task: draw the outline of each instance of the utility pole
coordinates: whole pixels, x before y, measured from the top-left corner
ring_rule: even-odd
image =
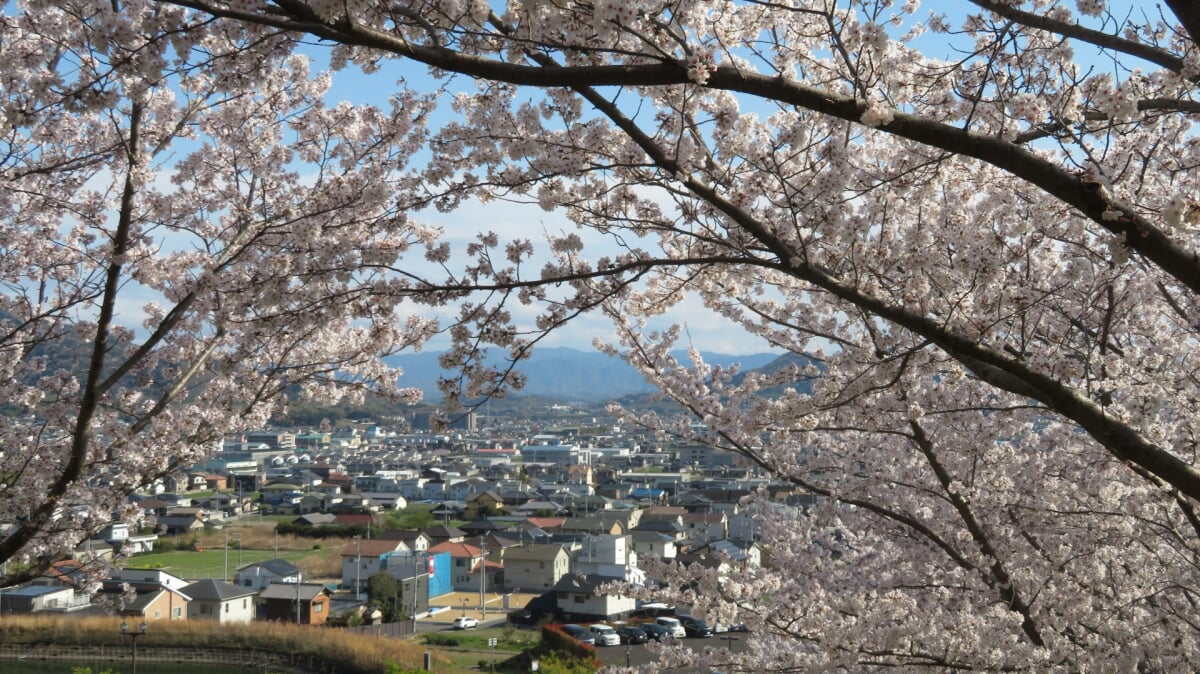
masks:
[[[411,606],[410,616],[412,625],[412,633],[416,635],[417,629],[417,609],[418,605],[417,596],[419,585],[419,579],[418,564],[420,559],[415,549],[412,554],[413,560],[413,574]]]
[[[355,593],[356,600],[361,598],[361,535],[355,535],[354,538],[356,545],[356,570]]]
[[[481,613],[486,619],[486,598],[485,593],[486,589],[487,559],[487,554],[486,541],[481,540],[481,549],[482,555],[480,565],[480,599]]]

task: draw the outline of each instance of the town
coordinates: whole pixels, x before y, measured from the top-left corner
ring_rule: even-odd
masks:
[[[439,431],[432,413],[415,413],[396,429],[371,421],[346,423],[335,429],[271,428],[230,439],[209,460],[160,479],[130,497],[143,526],[114,523],[80,545],[72,559],[57,562],[44,577],[0,593],[0,613],[50,613],[84,615],[115,612],[133,621],[196,620],[242,623],[258,620],[347,627],[388,624],[392,634],[412,634],[420,622],[440,628],[472,627],[486,620],[533,626],[544,622],[619,624],[632,616],[654,616],[653,596],[633,597],[604,589],[617,581],[645,590],[661,582],[643,567],[652,560],[706,565],[726,574],[763,563],[764,549],[744,502],[753,494],[788,507],[803,507],[805,493],[768,479],[735,454],[696,443],[673,444],[651,434],[629,429],[608,414],[555,404],[533,424],[510,417],[490,419],[470,411]],[[308,570],[278,554],[243,562],[250,530],[264,527],[315,543],[338,541],[337,565]],[[201,540],[216,541],[222,563],[192,576],[138,563],[164,548],[202,553]],[[104,569],[100,592],[91,593],[77,581],[93,574],[98,565]],[[707,636],[735,625],[705,626],[702,619],[687,636]],[[122,568],[107,566],[114,556],[129,555]]]

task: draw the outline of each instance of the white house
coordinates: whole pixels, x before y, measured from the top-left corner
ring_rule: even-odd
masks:
[[[264,590],[272,583],[298,583],[303,582],[303,571],[292,563],[285,560],[276,558],[252,563],[238,569],[235,573],[235,584],[241,587],[250,588],[256,591]]]
[[[586,536],[581,542],[582,547],[572,564],[572,570],[576,573],[588,575],[622,579],[634,584],[641,584],[645,581],[644,573],[637,565],[637,555],[631,544],[631,535],[618,535],[602,534]]]
[[[560,579],[554,588],[558,612],[574,622],[608,621],[625,617],[636,608],[636,599],[627,596],[600,592],[597,588],[620,579],[608,577],[569,573]]]

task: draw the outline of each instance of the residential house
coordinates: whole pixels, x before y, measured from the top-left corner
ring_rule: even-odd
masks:
[[[113,571],[108,579],[102,582],[101,595],[114,599],[130,590],[136,595],[125,603],[119,614],[128,617],[140,617],[146,620],[186,620],[186,607],[190,598],[181,591],[190,583],[179,577],[158,569],[127,568]]]
[[[238,569],[235,573],[235,584],[241,587],[262,591],[272,583],[281,583],[286,584],[303,582],[303,571],[298,567],[287,560],[276,558],[249,564]]]
[[[429,548],[428,553],[448,553],[451,558],[451,582],[454,589],[458,591],[473,591],[479,588],[479,577],[474,573],[484,557],[484,552],[478,547],[459,542],[443,542]]]
[[[463,530],[447,525],[435,525],[424,530],[424,534],[429,538],[432,547],[445,542],[462,542],[467,535]]]
[[[590,465],[571,465],[566,467],[566,481],[573,484],[595,485],[594,468]]]
[[[323,513],[317,513],[315,512],[302,515],[292,520],[291,524],[303,526],[311,526],[332,525],[337,524],[337,519],[333,514]]]
[[[643,510],[640,523],[665,520],[670,521],[675,521],[682,524],[684,516],[690,512],[685,508],[680,506],[662,505],[657,506],[651,506]]]
[[[368,501],[369,507],[373,510],[381,510],[385,511],[394,510],[402,510],[407,507],[408,503],[404,496],[397,492],[383,492],[367,491],[359,494]]]
[[[507,530],[515,526],[515,522],[493,519],[495,518],[486,518],[474,520],[463,524],[458,527],[468,536],[482,536],[495,532]]]
[[[430,538],[423,532],[419,530],[405,530],[389,529],[384,531],[377,537],[381,540],[393,540],[402,542],[405,548],[411,551],[422,552],[428,549],[431,544]]]
[[[161,586],[170,588],[180,592],[189,582],[180,577],[160,569],[153,569],[128,567],[123,569],[117,569],[112,571],[106,583],[127,583],[135,587],[150,587]]]
[[[357,538],[344,546],[341,552],[342,566],[342,587],[351,588],[356,594],[365,592],[368,580],[372,576],[382,571],[388,556],[395,553],[408,550],[401,541]]]
[[[636,608],[636,600],[632,597],[599,591],[600,587],[617,579],[601,576],[569,573],[558,580],[553,589],[556,599],[557,610],[565,620],[575,622],[608,621],[624,618]]]
[[[178,535],[201,532],[205,529],[205,524],[198,512],[193,513],[171,514],[158,517],[157,522],[158,533],[169,535]]]
[[[160,586],[135,586],[136,595],[134,599],[126,604],[119,612],[120,616],[140,618],[144,620],[187,620],[187,607],[190,600],[189,596],[178,590],[159,585]],[[111,593],[115,592],[106,586],[106,592]]]
[[[477,478],[468,478],[470,479],[460,480],[449,485],[446,489],[446,496],[450,499],[467,503],[477,494],[488,490],[492,486],[489,481]],[[496,494],[494,499],[498,502],[502,499]]]
[[[706,542],[725,539],[728,532],[728,518],[726,513],[719,512],[697,512],[689,513],[683,517],[683,523],[689,540]]]
[[[503,555],[504,573],[504,584],[507,591],[540,593],[551,589],[570,569],[570,557],[562,544],[529,544],[505,550]]]
[[[255,614],[255,600],[256,590],[239,586],[218,580],[206,579],[187,585],[182,591],[192,600],[187,603],[187,620],[212,620],[223,623],[247,623],[253,621]]]
[[[485,518],[505,512],[503,499],[499,493],[491,489],[487,490],[470,495],[466,500],[466,508],[464,512],[464,518],[471,520]]]
[[[463,519],[463,514],[465,510],[465,503],[454,500],[445,500],[440,502],[430,511],[433,516],[440,519],[445,523],[452,519]]]
[[[730,517],[728,528],[728,538],[737,541],[743,541],[747,542],[760,540],[759,523],[755,520],[754,516],[746,513],[741,513]]]
[[[262,609],[260,615],[266,620],[311,625],[322,625],[328,620],[331,606],[331,593],[322,583],[272,583],[258,595]]]
[[[604,518],[597,516],[566,518],[557,531],[563,534],[587,534],[592,535],[601,534],[620,535],[625,533],[625,526],[619,518]]]
[[[572,570],[576,573],[622,579],[633,584],[643,584],[645,580],[645,573],[638,568],[637,555],[631,543],[631,536],[627,535],[614,536],[605,534],[585,537],[582,541],[582,547],[572,558]]]
[[[339,513],[335,515],[335,523],[344,526],[349,526],[364,527],[369,531],[374,524],[374,517],[369,513]]]
[[[628,498],[644,503],[663,504],[668,496],[668,491],[664,489],[655,487],[638,487],[630,490],[628,494]]]
[[[568,518],[555,516],[556,517],[527,517],[523,526],[526,528],[532,527],[547,533],[556,533]]]
[[[697,548],[681,559],[688,559],[705,558],[710,556],[715,557],[727,562],[728,566],[722,567],[726,572],[745,568],[749,566],[761,566],[762,552],[760,546],[754,542],[744,542],[728,540],[718,540]]]
[[[614,508],[614,500],[605,496],[585,494],[575,497],[572,503],[572,509],[574,514],[586,516],[610,510]]]
[[[563,506],[552,501],[533,499],[513,508],[512,511],[516,514],[527,517],[549,517],[565,515],[567,511]]]
[[[0,613],[15,614],[27,614],[54,611],[66,611],[87,606],[88,602],[78,603],[77,596],[86,599],[86,595],[77,595],[75,588],[67,585],[49,585],[32,584],[23,586],[6,588],[0,591]]]
[[[639,528],[631,532],[631,537],[633,549],[640,559],[656,558],[666,560],[674,559],[678,555],[674,536],[656,531],[644,530]]]
[[[686,536],[687,531],[683,525],[681,519],[653,519],[647,520],[644,516],[634,529],[636,531],[652,531],[669,535],[677,541],[682,541]]]

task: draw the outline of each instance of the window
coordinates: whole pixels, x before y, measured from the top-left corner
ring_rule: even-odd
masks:
[[[323,612],[324,606],[324,604],[318,603],[314,605],[314,612],[317,613]]]
[[[230,613],[230,606],[227,602],[224,607],[225,608],[225,612],[226,614]]]
[[[172,619],[178,619],[182,617],[182,611],[183,611],[182,607],[174,607],[172,610]]]
[[[584,595],[580,595],[578,594],[573,597],[575,603],[580,604],[584,603],[585,599]]]
[[[540,561],[539,562],[539,569],[544,569],[545,567],[545,563]]]

